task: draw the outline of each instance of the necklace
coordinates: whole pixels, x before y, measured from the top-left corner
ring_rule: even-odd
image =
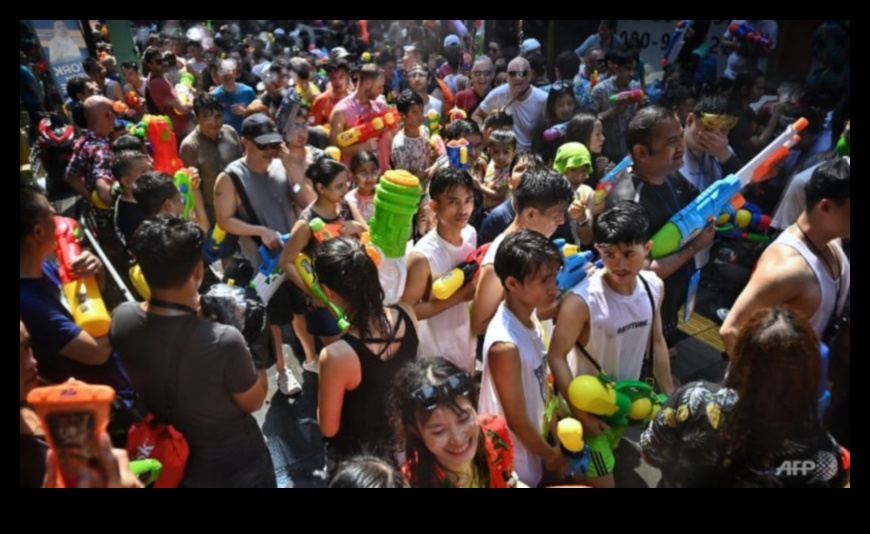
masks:
[[[842,266],[840,262],[839,256],[836,252],[832,250],[836,260],[836,271],[833,265],[831,265],[823,253],[808,236],[799,223],[795,225],[801,234],[804,240],[808,245],[816,256],[818,256],[825,264],[833,279],[839,279],[842,284],[841,276]],[[830,243],[826,247],[830,250]]]

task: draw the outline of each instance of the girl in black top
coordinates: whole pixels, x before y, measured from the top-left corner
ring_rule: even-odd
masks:
[[[337,306],[345,310],[352,329],[338,341],[326,347],[322,353],[319,394],[319,420],[322,433],[328,442],[330,459],[339,460],[364,453],[393,460],[394,438],[387,411],[387,395],[396,376],[403,367],[416,359],[419,344],[416,319],[412,309],[402,306],[395,308],[382,306],[384,294],[379,281],[377,268],[357,239],[337,238],[322,243],[314,260],[315,273],[324,290]]]

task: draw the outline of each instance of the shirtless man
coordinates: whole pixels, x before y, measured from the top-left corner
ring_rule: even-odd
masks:
[[[850,291],[850,262],[843,251],[841,240],[850,238],[850,164],[847,160],[839,159],[824,164],[816,170],[807,186],[807,209],[793,226],[784,231],[777,241],[764,253],[750,282],[731,311],[721,331],[728,353],[733,355],[738,335],[751,316],[763,309],[787,306],[807,318],[820,338],[824,338],[829,326],[841,315]]]

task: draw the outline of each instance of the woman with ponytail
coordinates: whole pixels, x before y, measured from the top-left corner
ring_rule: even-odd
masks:
[[[319,421],[322,433],[327,440],[329,461],[338,461],[363,454],[393,460],[395,450],[393,429],[387,416],[387,396],[395,378],[404,367],[416,359],[419,344],[416,319],[412,309],[404,306],[383,307],[384,294],[379,281],[377,268],[358,239],[338,238],[321,243],[314,261],[314,268],[317,279],[328,297],[345,312],[351,328],[345,335],[322,350],[319,392]]]

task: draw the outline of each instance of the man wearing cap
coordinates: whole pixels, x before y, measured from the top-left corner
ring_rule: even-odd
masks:
[[[462,62],[462,40],[456,35],[451,34],[445,37],[443,44],[444,46],[444,56],[447,61],[442,68],[444,82],[454,94],[458,92],[456,83],[459,73],[459,69]]]
[[[533,52],[540,51],[542,47],[541,43],[537,39],[531,38],[524,41],[521,46],[521,56],[528,58]]]
[[[240,134],[246,108],[257,98],[253,88],[236,82],[237,63],[233,60],[226,60],[221,63],[219,72],[221,85],[211,93],[222,104],[224,111],[224,122],[234,128]]]
[[[357,121],[367,115],[384,113],[387,109],[386,103],[381,99],[385,82],[384,72],[371,63],[362,67],[359,76],[359,83],[356,91],[341,101],[335,106],[330,121],[330,141],[333,146],[338,146],[338,136],[343,132],[357,125]],[[388,133],[380,137],[348,147],[342,148],[342,159],[344,164],[349,167],[351,159],[357,152],[364,151],[378,153],[381,173],[390,168],[390,158],[392,139],[393,135]]]
[[[459,92],[456,96],[456,107],[465,111],[471,117],[492,89],[492,85],[495,77],[495,68],[491,59],[487,56],[482,56],[476,60],[472,67],[471,76],[471,87]]]
[[[593,241],[592,223],[594,215],[593,210],[595,206],[595,194],[593,189],[584,183],[589,179],[593,171],[591,155],[588,149],[582,143],[567,143],[559,148],[554,163],[554,169],[566,177],[575,191],[575,199],[568,211],[569,224],[576,241],[584,246],[590,246]]]
[[[256,267],[263,262],[258,250],[261,244],[276,252],[282,248],[281,236],[289,234],[297,219],[300,203],[299,195],[306,184],[290,181],[279,155],[285,147],[282,136],[274,122],[264,114],[256,114],[244,120],[241,129],[241,137],[246,156],[230,164],[218,177],[215,189],[215,208],[218,225],[229,234],[238,236],[243,256]],[[278,384],[282,393],[289,396],[300,393],[301,389],[295,378],[286,368],[283,359],[283,339],[280,326],[292,323],[295,316],[305,310],[299,298],[295,300],[289,284],[284,284],[270,302],[268,308],[277,357]]]
[[[508,65],[508,83],[491,91],[474,114],[473,119],[481,126],[488,115],[494,112],[502,110],[506,111],[514,117],[514,131],[517,136],[519,150],[531,150],[534,137],[539,133],[546,121],[546,113],[547,93],[537,88],[531,86],[532,76],[530,63],[524,58],[516,58]]]

